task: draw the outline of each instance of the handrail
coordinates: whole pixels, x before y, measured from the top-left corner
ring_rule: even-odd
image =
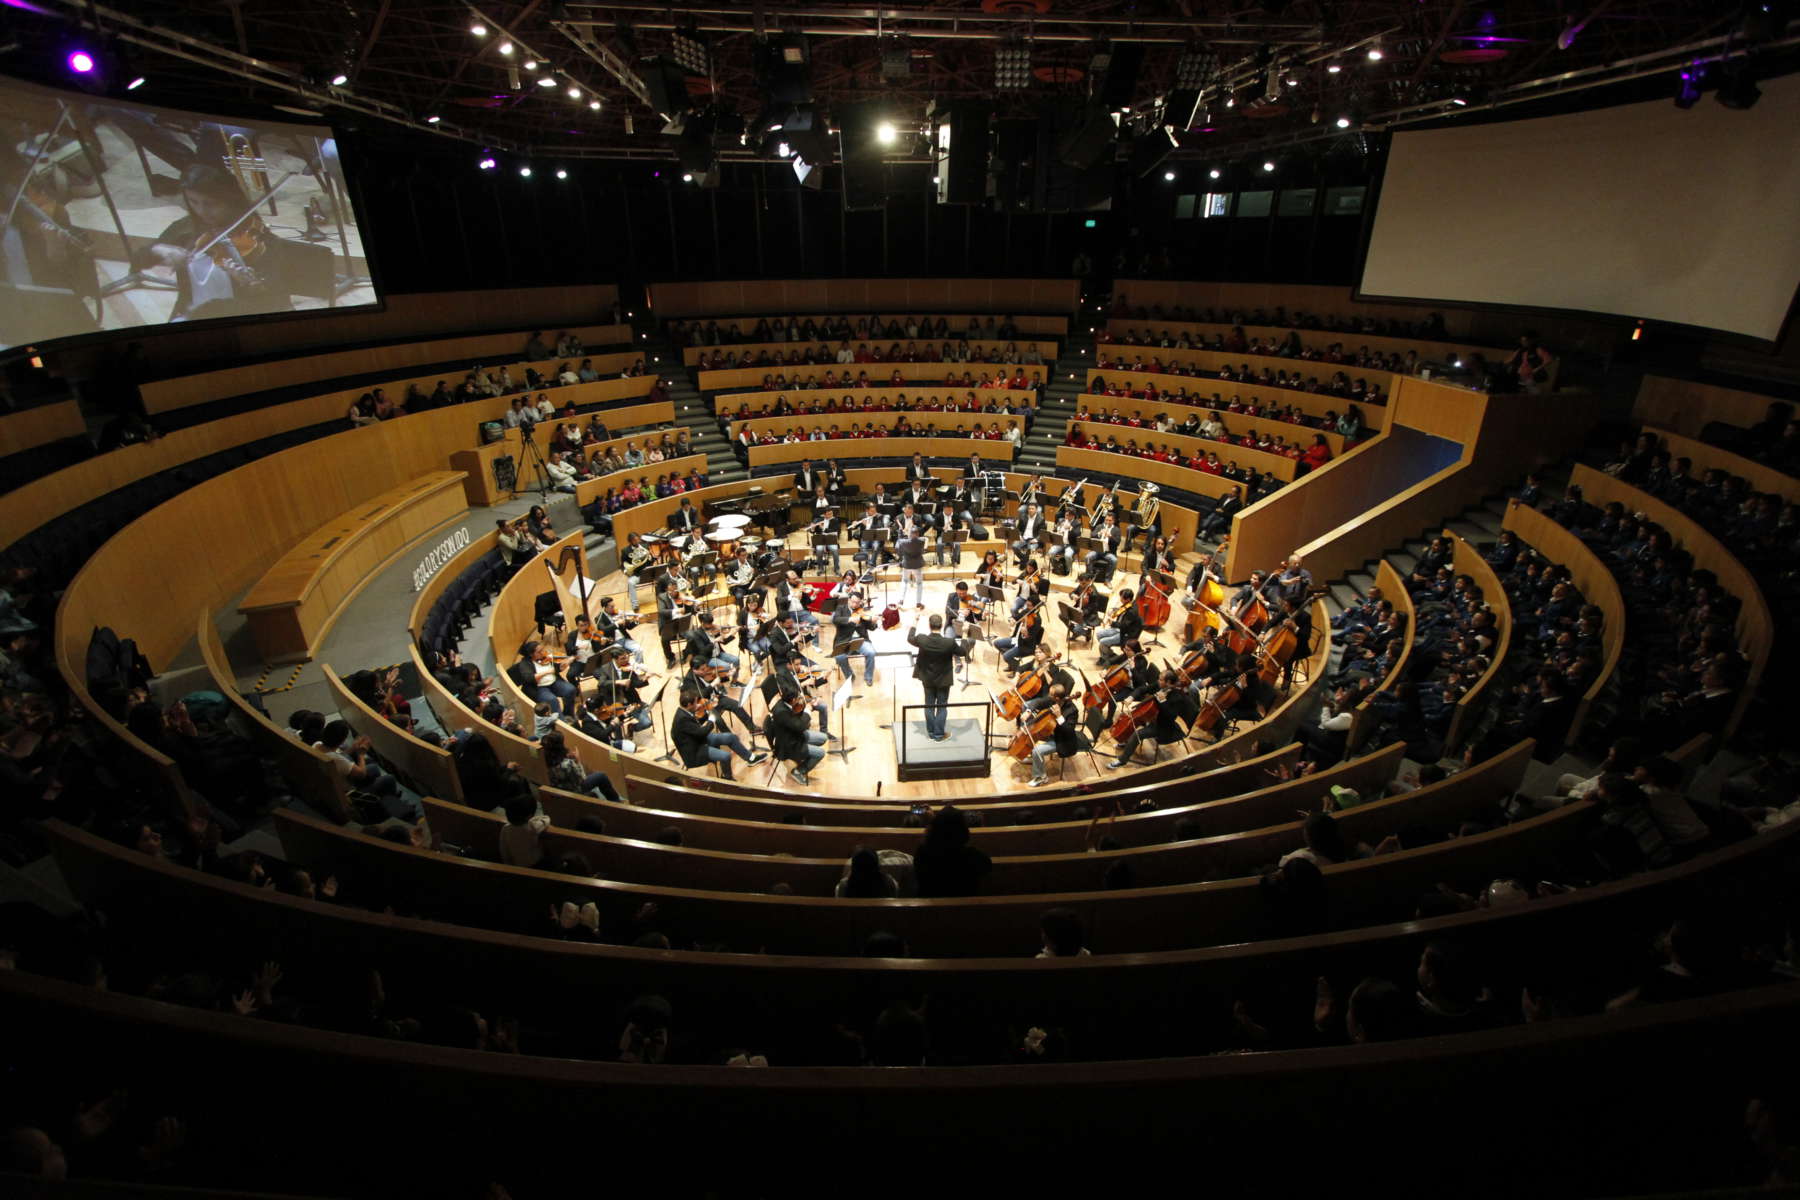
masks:
[[[1457,573],[1470,575],[1481,590],[1484,602],[1496,617],[1496,640],[1489,666],[1469,687],[1457,704],[1445,740],[1446,751],[1453,751],[1459,748],[1489,689],[1500,675],[1511,647],[1513,628],[1511,601],[1491,564],[1462,536],[1446,528],[1442,535],[1452,541],[1454,566]]]

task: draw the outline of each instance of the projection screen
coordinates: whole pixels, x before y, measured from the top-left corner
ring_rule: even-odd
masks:
[[[1762,82],[1762,100],[1748,111],[1729,110],[1708,96],[1686,112],[1667,100],[1538,119],[1394,134],[1375,213],[1359,290],[1369,298],[1431,300],[1606,313],[1708,328],[1775,341],[1800,283],[1800,76]]]
[[[0,78],[0,260],[0,349],[110,331],[210,319],[238,319],[305,309],[371,306],[379,302],[332,129],[324,126],[222,117],[99,98]]]

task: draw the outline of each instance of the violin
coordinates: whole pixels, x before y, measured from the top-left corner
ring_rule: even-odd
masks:
[[[267,287],[267,281],[255,268],[255,264],[265,256],[270,233],[258,215],[252,215],[221,237],[210,237],[204,234],[196,238],[190,252],[197,255],[204,254],[215,264],[229,273],[239,285],[252,290]]]

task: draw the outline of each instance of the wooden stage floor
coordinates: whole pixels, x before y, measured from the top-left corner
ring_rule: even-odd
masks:
[[[874,685],[864,685],[862,657],[852,656],[854,699],[832,715],[829,750],[850,746],[848,755],[830,753],[810,774],[810,787],[789,782],[787,767],[770,760],[753,768],[734,758],[732,771],[739,782],[782,788],[798,794],[919,799],[923,801],[972,800],[1028,790],[1029,763],[1009,758],[1001,738],[1010,739],[1018,727],[993,711],[994,740],[985,777],[900,782],[892,721],[906,718],[905,706],[923,704],[923,690],[914,678],[906,639],[912,615],[910,603],[896,629],[875,631],[876,669]],[[1009,604],[988,622],[988,639],[977,643],[965,669],[967,681],[951,688],[950,704],[991,701],[1010,686],[1000,656],[990,640],[1010,634]],[[1067,661],[1080,686],[1099,677],[1098,651],[1082,639],[1070,656],[1056,602],[1065,598],[1073,576],[1053,578],[1045,643]],[[1102,732],[1095,751],[1063,763],[1061,783],[1129,776],[1137,767],[1108,770],[1104,763],[1114,756],[1111,739]],[[652,758],[665,752],[664,730],[678,706],[677,681],[670,681],[655,709],[656,727],[636,736],[640,755]],[[926,614],[941,612],[955,580],[971,578],[950,568],[926,569]],[[1151,647],[1152,662],[1171,665],[1179,658],[1178,636],[1186,614],[1178,600],[1161,648]],[[651,617],[635,630],[644,652],[646,671],[667,673]],[[833,690],[842,682],[828,655],[831,636],[827,617],[816,649],[808,649],[808,658],[829,671]],[[759,687],[750,686],[743,704],[759,724],[766,712]],[[616,574],[600,578],[594,596],[622,593],[623,578]],[[880,580],[870,586],[874,610],[878,613],[886,604]],[[980,710],[950,708],[950,719],[986,718]],[[897,574],[889,567],[887,595],[899,598]],[[1136,588],[1137,578],[1118,574],[1112,583]],[[720,624],[729,626],[730,605],[717,609]],[[758,681],[747,661],[740,666],[741,677]],[[1051,783],[1060,782],[1055,758],[1048,769]],[[743,734],[738,720],[727,716],[728,728]],[[1193,751],[1207,743],[1198,738],[1186,744]],[[651,696],[662,681],[657,679],[644,693]],[[819,728],[818,714],[812,713],[813,728]]]

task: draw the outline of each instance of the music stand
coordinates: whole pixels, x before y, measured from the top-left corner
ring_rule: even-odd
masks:
[[[846,761],[848,754],[856,748],[847,744],[845,717],[848,703],[859,697],[851,693],[853,679],[847,679],[832,693],[831,710],[838,714],[839,731],[836,747],[828,750],[827,754],[837,754],[842,762]]]
[[[976,587],[976,593],[990,602],[983,612],[982,629],[984,639],[988,637],[988,623],[994,610],[994,605],[1004,605],[1005,601],[1004,587],[983,584]]]
[[[951,569],[959,571],[965,543],[969,540],[969,531],[965,529],[944,530],[939,541],[947,539],[952,543],[953,553]]]

